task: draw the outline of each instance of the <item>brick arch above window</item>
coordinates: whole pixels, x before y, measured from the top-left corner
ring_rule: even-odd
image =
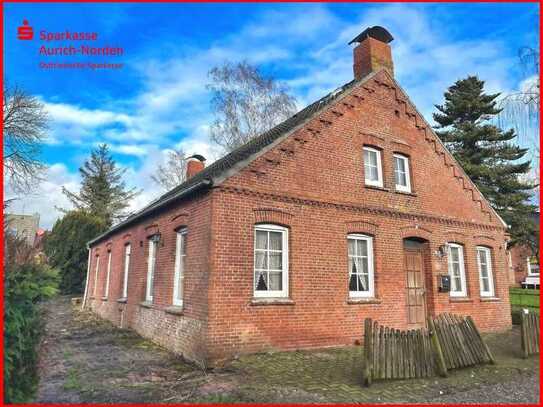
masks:
[[[146,236],[150,236],[155,235],[160,233],[159,227],[158,224],[151,224],[149,225],[144,227],[145,233]]]
[[[476,243],[476,245],[487,246],[491,247],[495,245],[496,241],[497,240],[493,237],[488,235],[474,235],[473,238]]]
[[[455,242],[459,244],[464,244],[467,239],[469,236],[464,233],[457,231],[452,231],[448,230],[450,231],[445,231],[444,235],[445,235],[447,241],[450,242]]]
[[[106,242],[105,246],[108,251],[112,249],[111,248],[113,244],[113,242],[111,241],[107,241],[109,242]]]
[[[277,225],[289,226],[294,216],[294,215],[288,212],[281,209],[271,208],[259,208],[253,210],[254,224],[264,223],[279,224]]]
[[[412,237],[416,237],[424,239],[429,241],[431,240],[432,230],[428,229],[417,224],[401,227],[400,232],[402,238]]]
[[[373,223],[363,220],[355,220],[353,221],[349,221],[345,223],[345,233],[347,234],[360,233],[369,235],[376,236],[377,232],[379,226],[377,224]]]
[[[172,225],[174,230],[175,230],[187,225],[189,214],[188,212],[180,212],[175,214],[175,215],[171,217],[170,222]]]
[[[131,233],[127,233],[123,235],[122,238],[125,243],[129,241],[131,239],[132,235]]]

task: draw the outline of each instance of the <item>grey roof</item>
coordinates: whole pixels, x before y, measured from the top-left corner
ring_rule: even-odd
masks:
[[[153,212],[163,206],[179,198],[184,197],[202,187],[211,186],[215,180],[239,163],[249,158],[263,149],[326,107],[333,101],[340,97],[357,83],[367,80],[372,74],[358,80],[353,80],[306,107],[283,122],[234,150],[210,165],[186,181],[161,196],[139,211],[131,215],[123,221],[113,226],[109,230],[93,239],[87,244],[91,245],[109,236],[118,230]]]

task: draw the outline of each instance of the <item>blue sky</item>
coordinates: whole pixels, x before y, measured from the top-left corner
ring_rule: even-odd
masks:
[[[472,73],[487,81],[487,91],[511,92],[520,88],[527,78],[518,62],[517,53],[521,46],[539,46],[539,5],[534,3],[514,4],[326,4],[26,4],[8,3],[4,5],[5,78],[39,97],[45,104],[52,121],[42,157],[50,167],[45,181],[35,192],[14,204],[13,211],[40,212],[43,226],[50,228],[59,213],[52,206],[70,207],[60,191],[63,185],[76,191],[79,180],[77,169],[95,145],[107,141],[119,163],[127,169],[127,183],[145,190],[132,206],[136,210],[162,191],[149,178],[169,149],[182,147],[189,153],[201,153],[213,160],[221,153],[209,143],[207,131],[211,118],[208,93],[206,87],[208,69],[223,62],[246,60],[288,85],[300,108],[352,79],[352,48],[346,44],[367,26],[383,25],[395,36],[392,46],[396,77],[426,118],[430,121],[434,103],[441,103],[443,91],[458,79]],[[96,31],[99,35],[97,46],[120,46],[125,49],[123,57],[91,58],[95,62],[123,62],[121,70],[45,70],[39,68],[39,61],[75,61],[75,57],[40,57],[37,51],[40,45],[58,46],[63,43],[16,40],[16,32],[23,19],[27,19],[36,31]]]

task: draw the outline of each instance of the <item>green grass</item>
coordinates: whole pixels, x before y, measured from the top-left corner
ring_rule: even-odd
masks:
[[[522,307],[530,308],[534,308],[539,309],[540,304],[539,297],[539,290],[529,289],[514,288],[510,288],[510,301],[512,308],[524,308]]]

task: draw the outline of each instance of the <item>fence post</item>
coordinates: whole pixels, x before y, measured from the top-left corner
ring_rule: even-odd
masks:
[[[363,384],[369,387],[372,382],[373,360],[373,337],[372,330],[373,324],[371,318],[365,318],[364,335],[364,359]]]
[[[435,352],[437,365],[438,369],[438,373],[443,377],[445,377],[448,375],[446,366],[442,350],[432,318],[428,318],[429,336],[430,334],[431,342]]]

